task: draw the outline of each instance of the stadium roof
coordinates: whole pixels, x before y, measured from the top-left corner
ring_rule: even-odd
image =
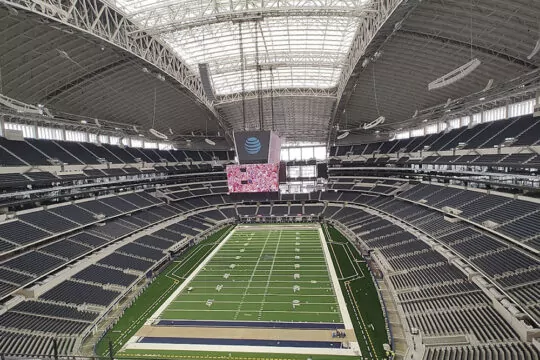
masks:
[[[54,0],[0,0],[0,93],[31,104],[39,103],[59,111],[166,131],[170,128],[178,135],[194,132],[211,133],[261,127],[274,128],[292,141],[324,141],[335,137],[337,124],[340,128],[355,127],[383,115],[387,120],[380,130],[393,130],[414,123],[413,112],[481,91],[491,78],[495,87],[511,79],[536,70],[540,64],[540,53],[528,58],[540,37],[540,2],[533,0],[506,1],[500,0],[347,0],[193,1],[123,0],[58,2]],[[482,64],[467,77],[441,89],[429,91],[427,84],[475,58]],[[199,65],[207,66],[208,73],[200,72]]]
[[[240,0],[228,1],[198,0],[176,1],[144,0],[139,1],[119,0],[113,2],[145,31],[159,36],[169,44],[193,71],[198,71],[198,64],[209,64],[214,90],[217,96],[260,89],[311,88],[331,89],[336,86],[354,35],[359,25],[361,16],[369,16],[370,5],[368,0],[345,1],[341,0],[292,0],[248,1]],[[244,68],[244,79],[242,79],[242,57]]]

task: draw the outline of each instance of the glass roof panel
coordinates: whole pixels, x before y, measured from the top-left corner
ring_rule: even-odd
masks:
[[[198,72],[198,64],[207,62],[216,96],[246,91],[286,88],[321,88],[328,89],[336,87],[346,57],[363,15],[368,16],[371,0],[273,0],[266,1],[208,0],[163,1],[159,0],[108,0],[123,11],[144,30],[159,36],[173,48],[178,54],[194,71]],[[244,71],[242,71],[242,51]]]

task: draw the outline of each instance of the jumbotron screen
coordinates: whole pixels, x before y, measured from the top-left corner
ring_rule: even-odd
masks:
[[[246,164],[244,165],[228,165],[226,168],[228,184],[229,193],[245,193],[268,192],[275,192],[279,191],[279,164]]]

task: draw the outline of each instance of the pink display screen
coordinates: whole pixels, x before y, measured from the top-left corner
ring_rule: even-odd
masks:
[[[244,165],[228,165],[226,168],[229,192],[232,193],[244,193],[267,192],[277,192],[279,189],[279,164],[248,164]]]

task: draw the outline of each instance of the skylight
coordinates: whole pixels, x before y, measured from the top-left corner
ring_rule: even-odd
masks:
[[[198,64],[207,62],[216,96],[241,92],[243,82],[245,92],[259,89],[308,88],[330,89],[336,87],[345,60],[362,16],[368,16],[371,0],[319,0],[272,0],[268,1],[208,0],[163,1],[155,0],[109,0],[124,12],[145,31],[160,37],[169,44],[194,72],[198,72]],[[245,66],[243,77],[242,70],[240,39],[242,41]]]

